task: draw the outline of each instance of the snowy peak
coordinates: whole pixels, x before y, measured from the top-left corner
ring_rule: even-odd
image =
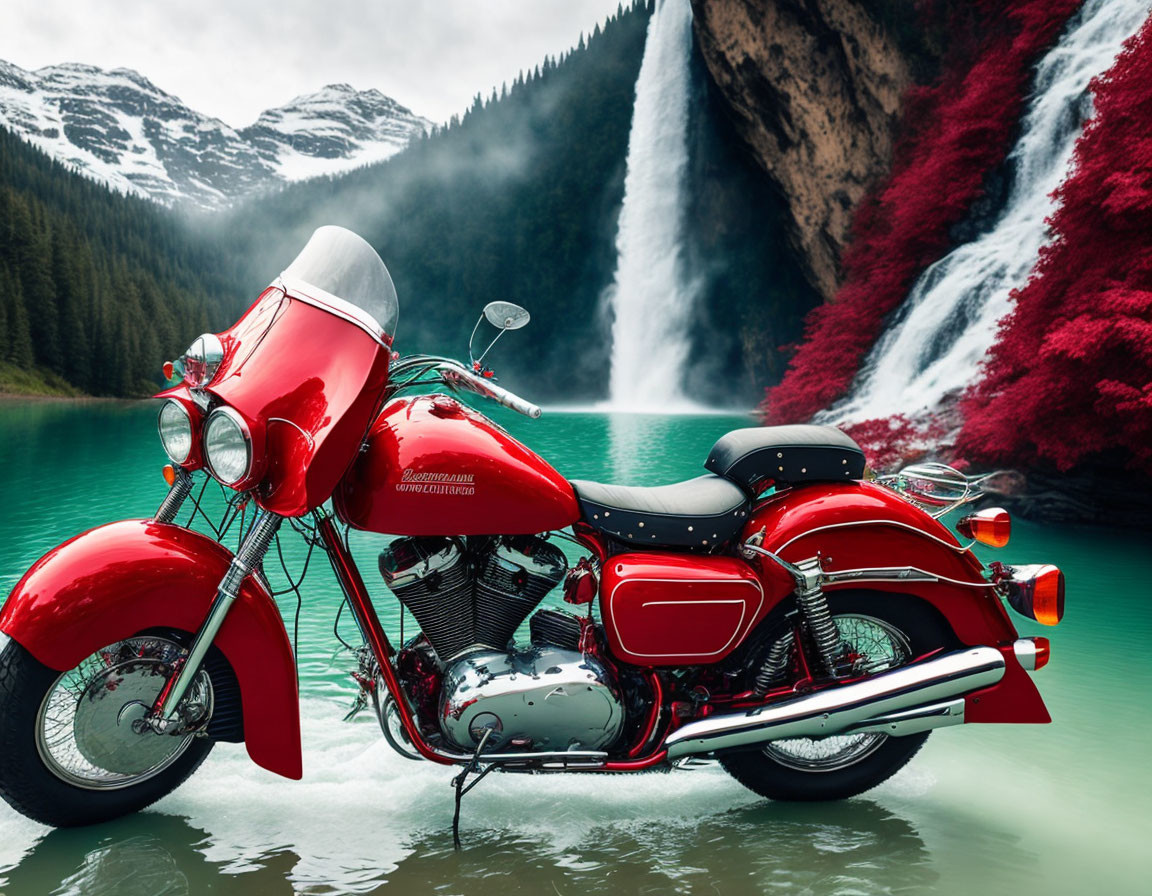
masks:
[[[415,134],[425,132],[431,124],[376,89],[358,91],[348,84],[333,84],[314,93],[296,97],[285,105],[264,111],[252,126],[240,133],[285,180],[295,180],[322,174],[329,174],[385,159],[402,149]]]
[[[263,113],[253,125],[238,132],[220,120],[199,113],[131,69],[106,70],[76,62],[56,65],[29,72],[0,59],[0,124],[82,173],[113,188],[171,205],[181,203],[210,210],[283,182],[339,172],[384,159],[400,151],[415,134],[426,132],[430,123],[376,90],[358,91],[348,85],[332,85]]]

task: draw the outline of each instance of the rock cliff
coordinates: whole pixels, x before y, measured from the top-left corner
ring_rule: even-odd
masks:
[[[891,161],[894,127],[903,94],[913,80],[909,65],[894,40],[855,0],[692,0],[697,41],[713,80],[728,103],[736,128],[756,159],[778,187],[791,222],[790,236],[809,281],[826,300],[831,299],[840,283],[839,256],[849,236],[853,213],[870,186],[888,170]]]

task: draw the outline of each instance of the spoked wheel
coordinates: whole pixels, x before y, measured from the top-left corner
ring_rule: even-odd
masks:
[[[210,752],[214,741],[194,733],[156,734],[144,721],[145,715],[173,673],[175,661],[183,654],[181,645],[168,637],[142,635],[108,645],[63,674],[42,665],[17,643],[9,640],[0,654],[0,793],[15,809],[38,821],[60,827],[103,821],[141,809],[170,792],[187,778]],[[200,672],[181,706],[182,718],[196,721],[198,729],[208,722],[213,708],[213,688],[208,673]]]
[[[881,733],[867,732],[816,738],[796,738],[773,741],[757,749],[721,756],[721,763],[737,780],[758,794],[777,800],[834,800],[857,795],[883,782],[905,765],[927,740],[928,732],[897,737]],[[828,598],[841,638],[841,657],[845,668],[853,677],[880,673],[906,664],[917,656],[943,644],[949,636],[936,620],[918,610],[883,597],[834,596]],[[782,660],[777,675],[783,678],[792,667],[796,648],[791,630],[778,632],[767,638],[752,664],[757,669],[771,657]]]

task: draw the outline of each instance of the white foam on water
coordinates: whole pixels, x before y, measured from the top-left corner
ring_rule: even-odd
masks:
[[[289,876],[296,887],[332,886],[345,893],[370,890],[412,852],[419,838],[450,831],[453,811],[451,780],[458,769],[407,760],[394,753],[381,736],[369,710],[352,723],[341,722],[343,707],[332,701],[306,698],[301,706],[305,754],[303,781],[288,781],[254,766],[241,745],[219,745],[204,766],[182,788],[150,810],[183,816],[191,826],[208,832],[208,838],[196,848],[227,872],[238,873],[255,869],[264,857],[288,850],[300,858]],[[554,852],[574,851],[596,827],[653,823],[693,825],[703,816],[757,800],[718,768],[643,775],[492,775],[464,799],[461,831],[496,831],[546,839]]]
[[[658,0],[649,24],[638,80],[628,150],[624,197],[616,236],[617,268],[607,297],[613,313],[610,406],[652,412],[691,407],[682,391],[683,370],[689,358],[692,312],[699,286],[685,274],[683,252],[683,222],[686,204],[686,177],[689,160],[687,138],[692,37],[692,14],[689,0]]]
[[[823,422],[853,421],[933,410],[947,397],[968,386],[978,375],[978,366],[995,340],[998,322],[1011,308],[1010,293],[1026,283],[1048,234],[1046,219],[1055,209],[1051,195],[1069,173],[1076,142],[1091,111],[1090,80],[1111,67],[1124,42],[1149,15],[1149,0],[1087,0],[1054,46],[1036,66],[1031,100],[1020,125],[1020,138],[1009,156],[1014,179],[1005,205],[991,228],[970,242],[960,246],[923,272],[894,319],[866,360],[847,400],[816,417]]]

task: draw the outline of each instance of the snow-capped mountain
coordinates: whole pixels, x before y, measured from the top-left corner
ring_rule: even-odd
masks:
[[[280,183],[340,172],[384,159],[403,149],[413,136],[429,129],[430,123],[375,89],[359,92],[346,84],[332,85],[262,113],[253,125],[239,130],[194,110],[130,69],[105,70],[82,64],[55,65],[30,72],[0,60],[0,124],[77,170],[116,189],[148,197],[168,205],[183,203],[202,208],[220,208],[239,198]]]

